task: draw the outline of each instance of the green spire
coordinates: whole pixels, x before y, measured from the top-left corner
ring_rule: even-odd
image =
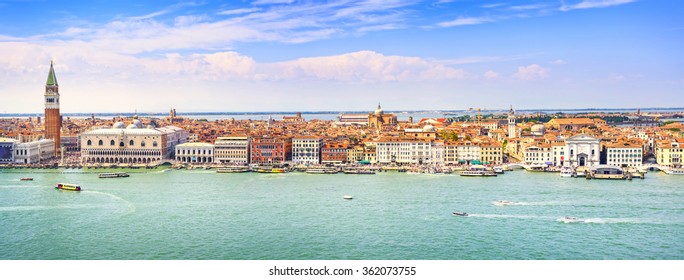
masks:
[[[46,85],[54,85],[54,86],[58,85],[56,77],[53,66],[53,62],[51,60],[50,68],[47,80]]]

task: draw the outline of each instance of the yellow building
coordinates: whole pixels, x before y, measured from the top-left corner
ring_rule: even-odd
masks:
[[[669,141],[665,141],[657,142],[656,147],[656,159],[657,163],[663,166],[674,167],[681,167],[684,157],[684,141],[678,141],[673,140]]]
[[[491,141],[493,142],[482,143],[480,146],[480,158],[483,163],[489,162],[491,164],[501,164],[503,161],[503,157],[502,146],[499,142]]]

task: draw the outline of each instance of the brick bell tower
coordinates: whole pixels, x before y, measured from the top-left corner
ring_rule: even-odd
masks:
[[[44,118],[45,130],[45,138],[50,139],[54,139],[55,143],[55,155],[57,156],[60,152],[60,144],[61,120],[59,102],[60,95],[57,81],[53,66],[53,62],[51,61],[49,72],[45,88],[45,114]]]

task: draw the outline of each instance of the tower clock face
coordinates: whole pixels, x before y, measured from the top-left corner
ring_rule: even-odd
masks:
[[[48,93],[52,93],[53,92],[52,89],[48,89]]]

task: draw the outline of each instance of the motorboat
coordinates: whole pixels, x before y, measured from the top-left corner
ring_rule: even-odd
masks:
[[[560,177],[572,177],[574,172],[572,168],[565,166],[567,167],[563,167],[560,172]]]
[[[513,205],[516,203],[509,201],[503,200],[500,200],[492,202],[494,205],[499,206],[508,206]]]
[[[22,181],[32,181],[33,179],[34,178],[26,177],[24,178],[19,179]]]
[[[370,175],[375,174],[375,171],[368,169],[347,169],[343,171],[346,174],[366,174]]]
[[[470,215],[469,214],[464,212],[453,212],[452,215],[455,216],[461,216],[465,217]]]
[[[81,187],[79,185],[67,183],[58,183],[55,187],[55,189],[61,190],[74,191],[81,191]]]
[[[557,221],[565,223],[579,223],[584,222],[584,220],[576,217],[570,216],[566,216],[558,219]]]
[[[353,199],[354,198],[350,195],[346,195],[342,197],[344,198],[342,199],[349,200]]]
[[[125,172],[118,172],[116,173],[100,173],[98,176],[98,178],[118,178],[127,177],[131,176],[127,173]]]
[[[494,173],[499,174],[504,174],[504,170],[503,168],[499,166],[495,166],[493,169]]]

